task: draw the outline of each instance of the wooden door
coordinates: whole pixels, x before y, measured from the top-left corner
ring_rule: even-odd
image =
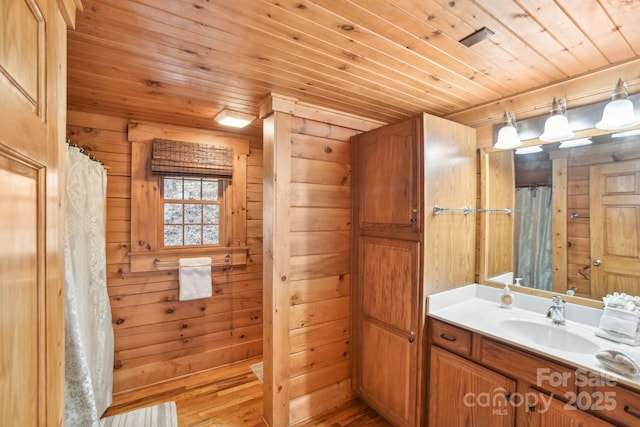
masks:
[[[590,167],[590,192],[591,276],[592,297],[598,299],[607,294],[615,291],[636,294],[640,286],[640,160],[634,160],[600,165]]]
[[[527,405],[521,408],[527,411],[528,427],[613,427],[614,425],[607,422],[567,404],[562,401],[544,393],[539,392],[531,387],[526,394],[527,398]]]
[[[63,154],[66,74],[66,26],[56,0],[9,0],[0,3],[0,162],[0,271],[0,426],[62,425],[63,411],[64,359],[63,262],[63,205],[61,197],[59,158]]]
[[[417,301],[418,297],[418,269],[419,243],[409,241],[367,237],[361,237],[359,247],[359,290],[361,311],[359,337],[359,371],[356,377],[356,388],[367,402],[396,425],[415,426],[416,415],[417,359],[417,350],[420,343],[417,335],[418,319]]]
[[[414,234],[421,230],[421,217],[420,192],[422,188],[420,180],[420,156],[419,118],[406,121],[376,129],[354,137],[355,167],[354,191],[358,192],[356,198],[358,204],[354,207],[360,231],[366,234],[372,231],[393,233],[394,237],[418,239]]]
[[[429,426],[492,427],[513,426],[515,422],[515,404],[510,403],[510,398],[516,390],[516,382],[502,375],[473,363],[436,346],[431,346],[429,393]]]

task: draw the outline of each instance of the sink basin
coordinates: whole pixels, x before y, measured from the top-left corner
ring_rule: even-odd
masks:
[[[505,332],[516,335],[520,338],[547,347],[574,353],[593,354],[599,350],[600,346],[582,335],[578,332],[573,332],[565,325],[555,325],[551,323],[541,323],[536,321],[521,319],[508,319],[498,322],[499,326],[505,329]]]

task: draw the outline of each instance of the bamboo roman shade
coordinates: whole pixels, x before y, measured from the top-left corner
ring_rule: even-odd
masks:
[[[152,158],[151,167],[152,173],[162,175],[176,175],[180,176],[189,175],[209,176],[221,179],[231,179],[233,174],[234,155],[232,148],[223,147],[207,144],[180,141],[165,139],[154,138],[152,142]]]

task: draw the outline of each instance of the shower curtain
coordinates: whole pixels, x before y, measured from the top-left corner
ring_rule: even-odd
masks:
[[[66,163],[65,298],[65,426],[97,426],[101,416],[111,403],[112,391],[114,341],[110,306],[106,284],[106,266],[104,212],[104,200],[106,189],[106,173],[101,164],[91,159],[76,147],[70,145],[67,150]]]
[[[514,237],[515,237],[514,252],[514,267],[515,277],[523,277],[522,284],[529,287],[550,291],[552,289],[551,276],[552,272],[551,267],[551,187],[540,186],[539,187],[521,188],[516,189]]]

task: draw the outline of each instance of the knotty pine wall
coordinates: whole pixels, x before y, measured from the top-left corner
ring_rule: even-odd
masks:
[[[264,362],[265,377],[264,417],[269,426],[289,425],[344,402],[351,397],[351,321],[351,288],[350,260],[351,207],[350,136],[383,125],[356,116],[306,105],[294,99],[272,95],[260,105],[264,126],[265,220],[265,341],[271,344],[265,348]]]
[[[131,146],[127,139],[127,119],[68,111],[67,137],[102,161],[108,170],[106,229],[107,282],[112,310],[115,339],[114,376],[114,393],[120,392],[199,371],[262,355],[263,316],[262,301],[262,136],[250,137],[250,154],[247,160],[247,242],[249,249],[247,267],[237,267],[230,271],[215,269],[212,275],[214,286],[213,295],[209,300],[178,302],[177,270],[148,273],[130,273],[129,247],[130,241]],[[225,299],[232,299],[231,311],[206,315],[202,305],[214,305]],[[174,310],[179,303],[181,310]]]

